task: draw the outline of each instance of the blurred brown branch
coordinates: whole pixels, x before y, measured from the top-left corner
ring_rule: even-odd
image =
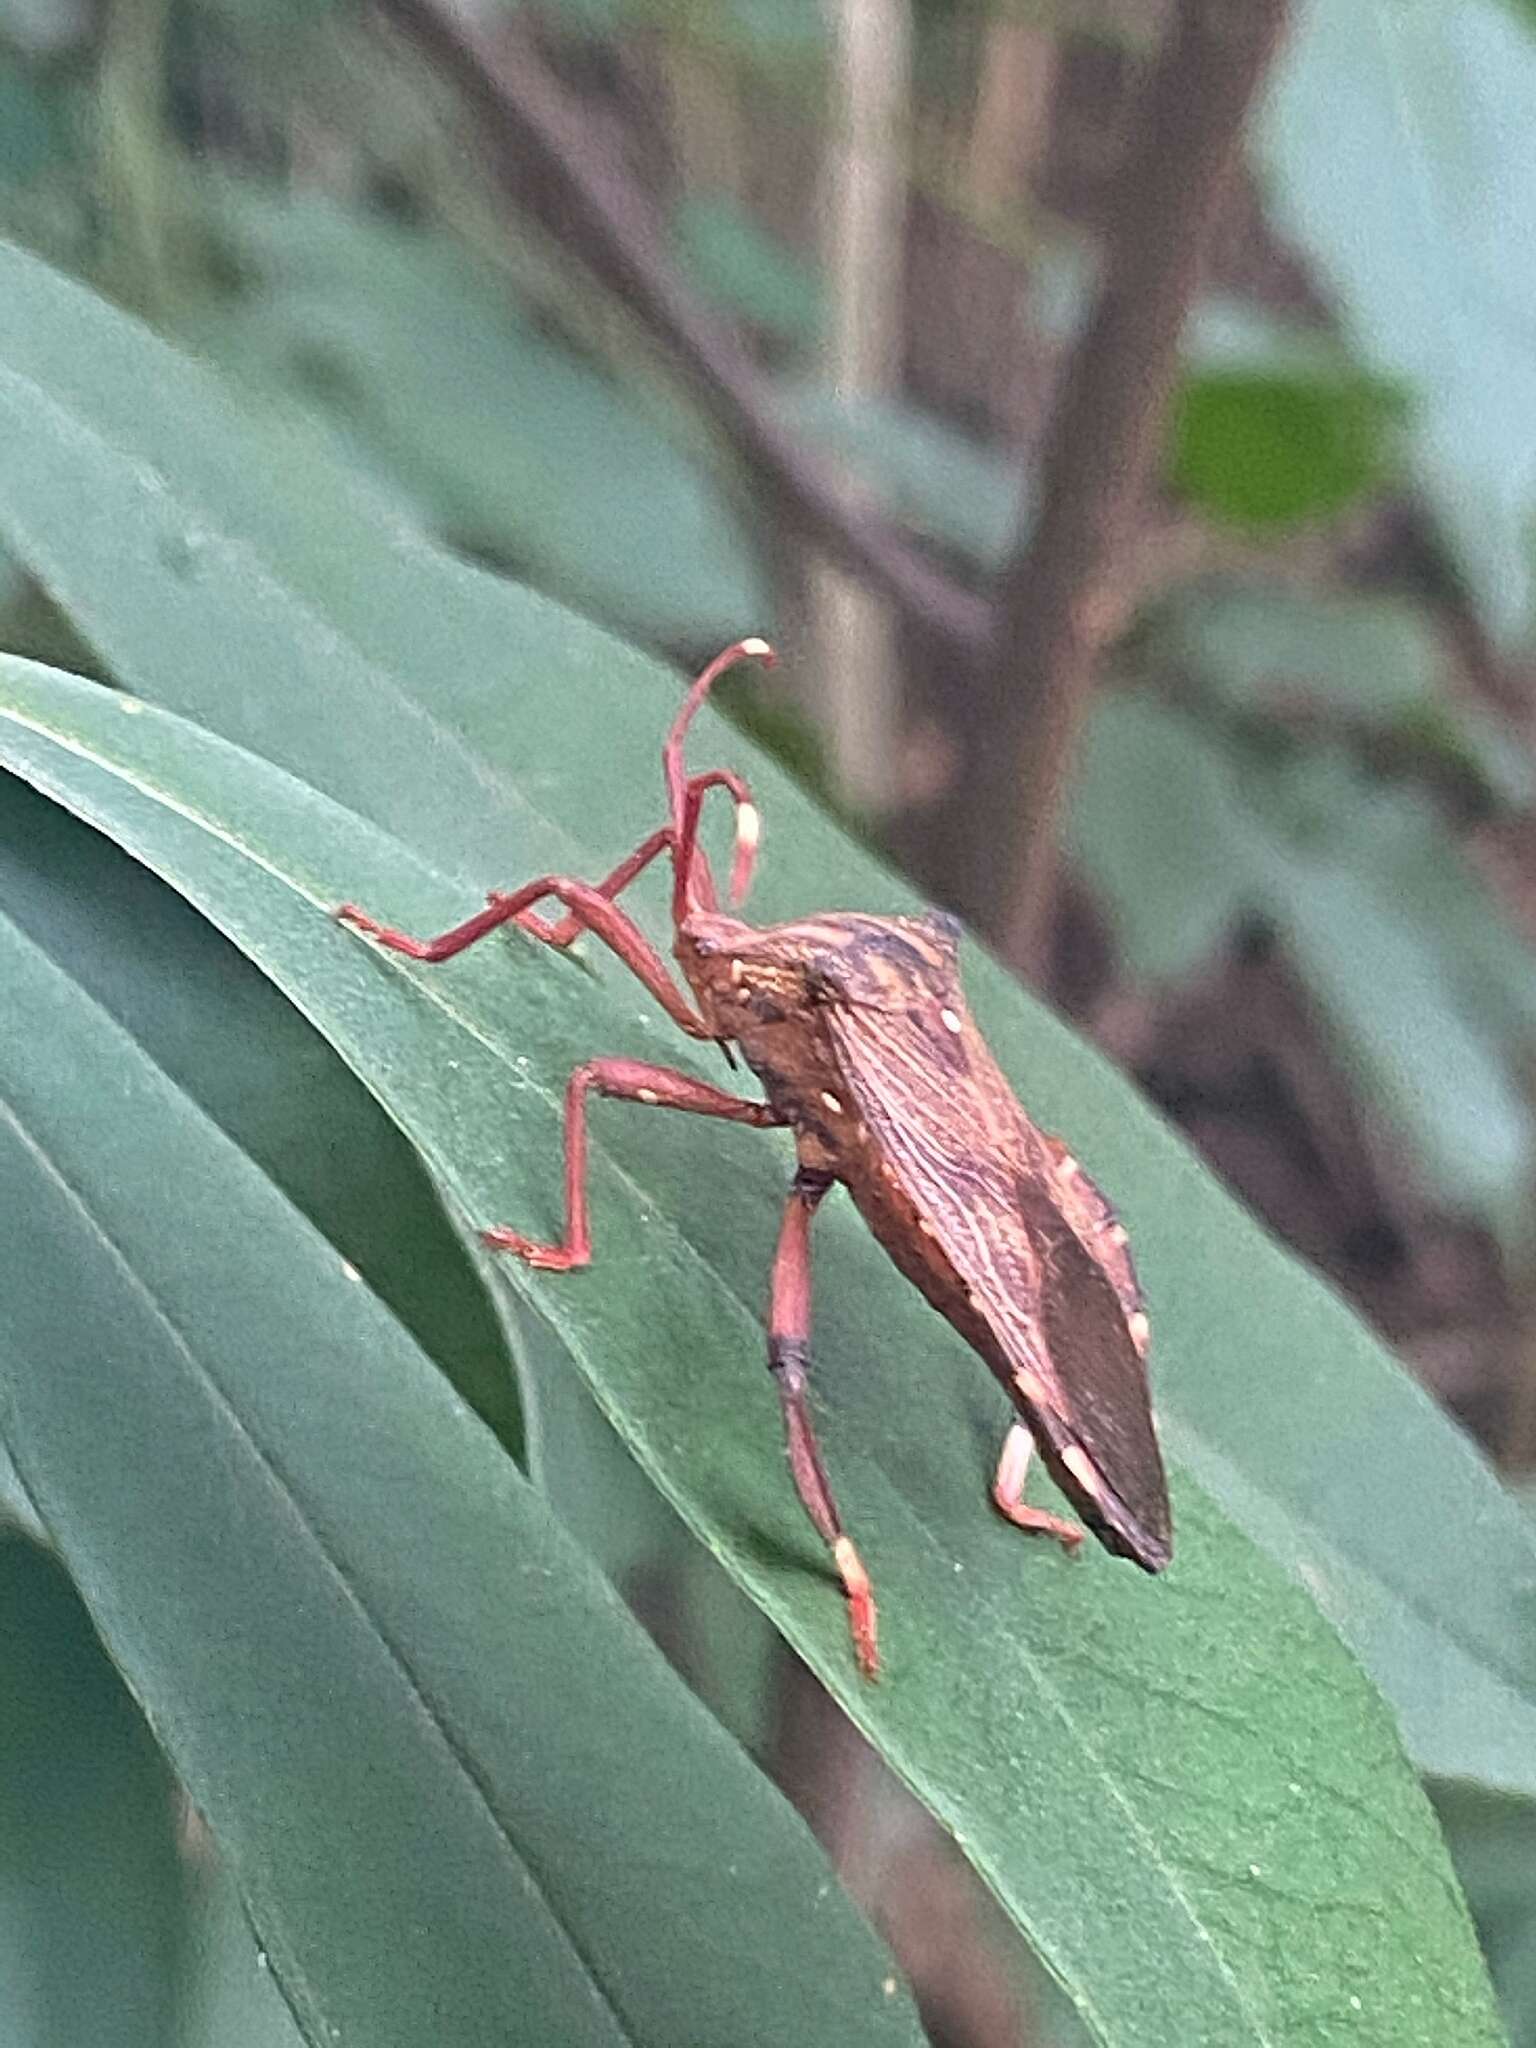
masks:
[[[503,189],[634,311],[688,373],[695,399],[808,535],[961,655],[973,657],[986,643],[991,617],[988,603],[942,572],[882,518],[846,500],[831,469],[777,418],[772,400],[747,352],[681,281],[663,242],[654,209],[613,153],[611,141],[550,72],[527,34],[498,25],[492,34],[443,0],[380,0],[381,14],[420,46],[476,113]]]
[[[959,902],[999,937],[1008,958],[1025,971],[1039,971],[1054,898],[1060,805],[1090,697],[1097,658],[1121,622],[1118,569],[1156,465],[1181,330],[1199,282],[1205,251],[1239,157],[1243,123],[1284,31],[1287,0],[1178,0],[1148,84],[1108,227],[1098,301],[1070,364],[1047,436],[1039,516],[1000,584],[997,640],[967,708],[961,799],[970,815],[995,821],[991,837],[970,836],[971,872],[957,877]]]

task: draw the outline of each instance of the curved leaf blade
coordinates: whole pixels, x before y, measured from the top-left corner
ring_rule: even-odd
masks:
[[[132,686],[285,767],[386,829],[469,891],[550,868],[596,873],[656,824],[655,745],[676,701],[649,661],[550,604],[472,570],[424,544],[388,504],[308,443],[274,449],[207,377],[131,321],[32,258],[0,248],[0,374],[8,458],[0,467],[0,528]],[[984,957],[966,968],[974,1010],[1037,1115],[1072,1138],[1131,1226],[1158,1327],[1158,1398],[1230,1513],[1321,1600],[1390,1697],[1423,1769],[1536,1791],[1536,1641],[1527,1624],[1536,1581],[1532,1534],[1476,1453],[1330,1294],[1263,1239],[1126,1084]],[[813,809],[777,769],[734,736],[729,758],[749,764],[771,823],[758,894],[769,916],[847,905],[907,910],[913,899]],[[719,1250],[749,1298],[759,1291],[751,1251],[732,1236]],[[1457,1541],[1425,1543],[1424,1501],[1431,1500]],[[594,971],[617,992],[621,972],[599,959]],[[625,1018],[636,1015],[632,986],[619,997]]]
[[[1076,1564],[1029,1549],[985,1511],[980,1481],[999,1418],[983,1378],[843,1211],[829,1215],[820,1255],[837,1277],[820,1324],[827,1359],[859,1359],[858,1375],[825,1371],[821,1386],[828,1458],[883,1595],[891,1675],[878,1689],[854,1677],[839,1605],[772,1450],[779,1426],[766,1376],[746,1371],[762,1340],[745,1266],[765,1261],[784,1170],[760,1136],[615,1112],[593,1150],[602,1272],[545,1281],[501,1266],[502,1283],[527,1292],[583,1367],[606,1413],[686,1520],[810,1660],[895,1767],[945,1822],[1068,1987],[1104,2043],[1302,2043],[1357,2024],[1383,2045],[1499,2038],[1445,1855],[1380,1704],[1308,1602],[1239,1538],[1195,1487],[1178,1487],[1179,1561],[1154,1585],[1099,1557]],[[425,972],[369,948],[322,915],[343,885],[423,929],[447,913],[455,891],[374,830],[282,774],[163,714],[7,663],[5,759],[100,824],[185,891],[290,992],[401,1118],[468,1218],[552,1219],[559,1083],[572,1044],[620,1044],[636,1030],[571,959],[554,959],[520,938]],[[742,1247],[743,1220],[757,1218],[761,1245]]]
[[[0,1046],[0,1160],[14,1263],[0,1311],[0,1412],[8,1445],[106,1642],[235,1868],[254,1924],[308,2040],[462,2044],[777,2042],[787,2026],[806,2037],[914,2044],[921,2038],[880,1946],[840,1894],[802,1823],[688,1694],[499,1448],[390,1316],[260,1174],[37,949],[0,921],[0,961],[17,1030]]]
[[[12,778],[0,790],[0,908],[92,997],[324,1233],[517,1456],[521,1445],[521,1420],[512,1364],[490,1299],[415,1154],[353,1074],[265,978],[184,901],[113,844]]]
[[[11,2048],[69,2048],[70,2043],[111,2040],[122,2048],[164,2048],[172,2028],[185,1897],[176,1845],[175,1785],[56,1560],[12,1531],[0,1529],[0,1912],[0,2033]]]

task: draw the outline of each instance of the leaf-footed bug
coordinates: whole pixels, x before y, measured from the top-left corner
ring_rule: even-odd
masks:
[[[830,1186],[841,1181],[893,1262],[986,1361],[1016,1410],[998,1465],[992,1499],[1009,1520],[1075,1547],[1083,1530],[1023,1501],[1030,1455],[1038,1447],[1053,1478],[1106,1548],[1155,1573],[1171,1556],[1171,1514],[1144,1374],[1149,1328],[1126,1237],[1108,1202],[1060,1142],[1038,1129],[1019,1105],[968,1012],[957,970],[957,925],[943,914],[893,918],[840,912],[758,929],[721,910],[710,861],[697,839],[705,796],[717,786],[730,793],[737,815],[730,901],[743,901],[757,856],[758,818],[745,783],[729,770],[687,775],[682,749],[691,720],[719,676],[741,659],[775,660],[765,641],[745,638],[720,654],[695,680],[662,748],[669,818],[598,885],[555,874],[492,895],[481,912],[431,939],[411,937],[346,904],[335,915],[385,946],[422,961],[443,962],[509,921],[558,949],[588,930],[621,958],[688,1036],[740,1048],[767,1100],[747,1101],[683,1073],[625,1058],[591,1059],[570,1074],[565,1101],[565,1232],[555,1245],[495,1227],[484,1240],[540,1269],[567,1271],[591,1258],[586,1187],[586,1099],[589,1092],[794,1133],[798,1163],[782,1220],[769,1293],[768,1356],[781,1399],[795,1488],[842,1577],[858,1664],[870,1678],[879,1670],[875,1600],[868,1574],[839,1516],[808,1411],[811,1219]],[[615,898],[662,853],[672,858],[674,952],[693,1001]],[[551,900],[565,913],[551,920],[535,907]]]

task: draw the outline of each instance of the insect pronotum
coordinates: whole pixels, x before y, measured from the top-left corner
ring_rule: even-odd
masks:
[[[957,972],[957,925],[944,914],[890,918],[838,912],[759,929],[723,912],[698,829],[706,794],[723,787],[736,805],[731,902],[745,898],[757,851],[758,817],[744,781],[726,769],[688,775],[683,752],[688,725],[719,675],[742,659],[775,660],[766,642],[746,638],[723,652],[695,679],[662,749],[669,818],[599,884],[551,874],[492,896],[481,912],[431,939],[411,937],[346,904],[335,915],[385,946],[422,961],[445,961],[509,921],[556,948],[589,931],[620,957],[688,1036],[740,1048],[767,1100],[746,1100],[680,1072],[622,1057],[587,1060],[570,1075],[565,1098],[565,1231],[558,1243],[541,1243],[505,1226],[484,1231],[485,1242],[546,1270],[584,1267],[592,1255],[585,1179],[588,1092],[794,1133],[797,1157],[769,1283],[768,1360],[781,1399],[793,1482],[843,1581],[858,1664],[870,1678],[878,1672],[876,1604],[869,1577],[835,1504],[809,1412],[811,1221],[825,1194],[840,1180],[891,1259],[991,1368],[1014,1407],[991,1495],[1009,1521],[1076,1547],[1083,1529],[1023,1501],[1026,1474],[1036,1447],[1063,1493],[1107,1548],[1156,1573],[1171,1556],[1171,1517],[1144,1371],[1149,1328],[1124,1230],[1104,1197],[1060,1142],[1039,1130],[1019,1105],[969,1014]],[[688,993],[615,898],[661,854],[671,855],[673,947]],[[553,900],[565,914],[548,919],[535,906]]]

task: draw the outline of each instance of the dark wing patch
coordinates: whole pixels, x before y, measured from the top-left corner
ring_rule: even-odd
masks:
[[[1061,1208],[1053,1152],[1022,1111],[953,989],[945,1006],[963,1022],[958,1034],[934,1015],[830,1007],[827,1022],[849,1092],[877,1143],[882,1161],[927,1224],[998,1356],[993,1360],[1062,1488],[1107,1547],[1155,1572],[1171,1552],[1171,1517],[1142,1358],[1116,1286]]]
[[[1042,1140],[1052,1162],[1058,1202],[1070,1226],[1089,1252],[1104,1268],[1121,1301],[1136,1348],[1145,1357],[1149,1334],[1145,1306],[1126,1232],[1105,1196],[1059,1139],[1042,1132]]]

